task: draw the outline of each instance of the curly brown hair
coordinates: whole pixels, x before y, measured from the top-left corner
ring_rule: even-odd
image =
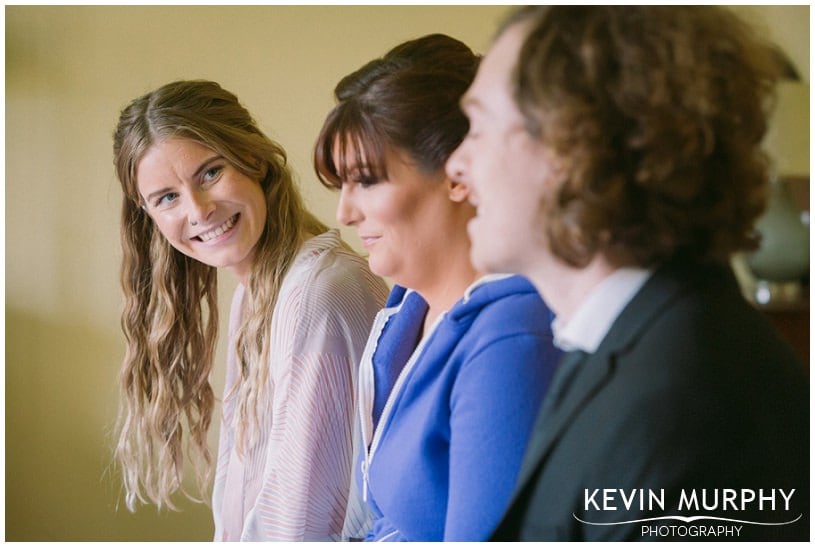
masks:
[[[655,265],[675,258],[704,261],[725,261],[734,251],[754,249],[758,243],[754,223],[765,207],[769,163],[761,147],[779,68],[773,47],[756,39],[753,31],[729,10],[710,6],[536,6],[521,9],[512,14],[501,30],[522,22],[528,29],[513,75],[515,99],[526,120],[527,129],[566,160],[568,175],[551,208],[547,232],[554,252],[567,263],[580,268],[601,252],[618,265]]]

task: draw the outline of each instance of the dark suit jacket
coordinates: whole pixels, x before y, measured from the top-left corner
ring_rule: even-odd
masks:
[[[559,368],[528,447],[513,500],[492,540],[634,540],[809,539],[809,391],[807,374],[789,346],[779,338],[768,321],[743,299],[731,270],[720,266],[668,265],[657,271],[622,312],[595,353],[582,358],[565,390],[556,392],[558,376],[569,375],[568,354]],[[732,520],[689,519],[696,516],[727,518]],[[714,526],[742,526],[728,532]]]

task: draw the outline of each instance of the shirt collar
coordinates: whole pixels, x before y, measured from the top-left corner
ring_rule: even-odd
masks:
[[[600,282],[586,297],[568,322],[556,317],[552,325],[555,345],[565,351],[581,350],[591,354],[595,352],[617,318],[625,307],[653,273],[652,269],[632,268],[620,268]]]

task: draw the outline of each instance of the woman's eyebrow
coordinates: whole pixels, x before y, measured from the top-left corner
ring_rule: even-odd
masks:
[[[191,177],[193,179],[197,178],[203,172],[214,162],[224,159],[222,155],[217,154],[204,160],[193,173]],[[154,198],[164,194],[173,190],[172,187],[168,186],[152,192],[144,198],[145,203],[151,202]]]
[[[200,174],[208,168],[210,164],[216,161],[224,159],[222,155],[217,154],[203,161],[195,171],[192,175],[193,179],[197,178]]]

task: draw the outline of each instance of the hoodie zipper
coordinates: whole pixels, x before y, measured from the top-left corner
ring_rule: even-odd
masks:
[[[395,401],[412,369],[439,324],[447,315],[446,311],[438,316],[428,331],[422,338],[397,378],[385,404],[376,428],[373,432],[372,413],[373,397],[367,397],[364,413],[360,412],[361,425],[365,447],[365,456],[362,460],[361,467],[363,482],[363,501],[367,503],[369,488],[369,472],[372,461],[381,439],[384,428],[388,421]],[[373,392],[373,368],[372,357],[377,345],[372,343],[370,352],[366,351],[365,362],[369,364],[367,377],[370,381],[368,385],[370,387],[369,394]],[[387,320],[400,309],[401,305],[392,313],[381,316],[377,338],[381,332]],[[364,385],[360,382],[360,390],[366,389]],[[361,392],[360,398],[362,402],[363,397]],[[408,296],[406,292],[404,300]]]
[[[448,314],[449,310],[440,314],[427,332],[422,338],[408,361],[398,377],[387,399],[375,431],[373,431],[373,421],[372,416],[374,383],[372,358],[378,344],[378,339],[390,317],[400,310],[404,302],[412,290],[408,289],[405,293],[398,307],[383,310],[377,315],[371,333],[377,332],[376,339],[370,339],[363,353],[361,364],[370,364],[365,371],[365,378],[361,378],[358,397],[360,404],[360,418],[364,447],[364,456],[360,464],[363,481],[363,501],[367,504],[369,489],[369,472],[372,461],[381,439],[382,431],[389,420],[391,411],[397,395],[401,390],[402,386],[436,328]],[[481,285],[511,277],[513,274],[490,274],[481,277],[466,290],[461,301],[465,303],[469,301],[473,291]]]

